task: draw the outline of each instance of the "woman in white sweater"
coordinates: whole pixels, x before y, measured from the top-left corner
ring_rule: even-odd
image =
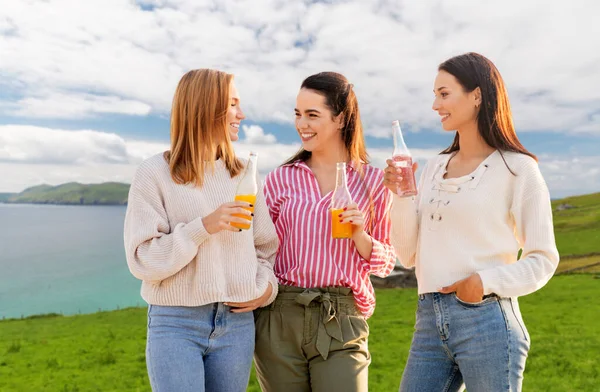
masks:
[[[520,391],[530,339],[519,310],[517,297],[536,291],[548,282],[558,265],[559,257],[555,243],[549,193],[538,167],[536,157],[523,147],[515,133],[507,93],[501,76],[491,61],[475,52],[448,59],[439,66],[434,88],[435,100],[432,108],[439,113],[444,131],[457,131],[452,145],[427,163],[420,177],[418,196],[414,199],[394,196],[392,211],[392,241],[400,261],[406,267],[416,267],[419,299],[414,336],[399,391],[458,391],[464,383],[469,392],[488,391]],[[399,179],[394,163],[389,159],[384,182],[394,193]]]
[[[132,181],[125,220],[124,235],[127,263],[132,274],[142,281],[141,295],[149,303],[146,357],[149,377],[153,391],[214,391],[233,392],[246,391],[254,347],[254,322],[252,310],[273,302],[278,287],[273,268],[278,240],[260,187],[255,207],[245,202],[232,202],[245,164],[235,156],[231,142],[238,139],[239,124],[244,117],[232,75],[216,70],[200,69],[187,72],[179,82],[174,96],[171,117],[171,150],[148,159],[141,164]],[[245,207],[254,207],[253,221],[250,229],[242,231],[231,224],[249,222],[233,214],[252,215]]]

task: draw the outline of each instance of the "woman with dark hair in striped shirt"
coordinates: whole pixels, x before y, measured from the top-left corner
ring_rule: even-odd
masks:
[[[389,215],[391,194],[382,183],[384,172],[369,165],[364,140],[357,99],[352,86],[342,74],[324,72],[308,77],[301,85],[295,108],[296,127],[302,142],[302,150],[266,177],[264,190],[267,202],[280,242],[274,270],[280,284],[278,296],[272,305],[256,312],[256,344],[255,359],[258,378],[263,391],[367,391],[370,356],[367,343],[369,330],[366,320],[374,312],[375,298],[369,275],[386,276],[393,270],[396,258],[390,240],[391,225]],[[336,181],[336,162],[345,162],[348,187],[353,201],[338,218],[343,223],[352,223],[352,237],[347,239],[332,239],[330,204]]]

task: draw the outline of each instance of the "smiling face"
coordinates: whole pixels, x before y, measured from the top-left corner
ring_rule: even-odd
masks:
[[[435,99],[433,103],[432,109],[438,112],[441,117],[441,121],[443,129],[449,131],[457,130],[464,127],[469,126],[476,125],[480,102],[480,90],[477,88],[471,92],[466,92],[464,88],[453,75],[442,70],[438,72],[434,85],[434,89]]]
[[[341,135],[341,115],[334,117],[331,111],[326,104],[326,100],[324,96],[317,93],[313,90],[302,88],[298,94],[296,103],[295,114],[296,119],[295,124],[302,141],[302,146],[304,150],[312,152],[319,151],[338,145],[342,142]]]
[[[240,101],[239,94],[233,80],[230,82],[229,93],[230,100],[227,113],[227,127],[231,141],[237,141],[239,138],[239,126],[241,122],[245,117],[241,109],[240,105]]]

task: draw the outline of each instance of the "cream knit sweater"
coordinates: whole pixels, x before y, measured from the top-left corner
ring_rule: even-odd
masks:
[[[507,164],[516,175],[512,175],[507,168],[499,151],[495,151],[483,161],[473,173],[459,178],[444,179],[450,154],[439,155],[428,162],[420,178],[418,195],[415,200],[394,196],[392,211],[392,243],[402,264],[407,267],[416,266],[419,293],[435,292],[442,288],[477,272],[481,277],[485,294],[495,293],[501,296],[519,296],[531,293],[545,285],[552,276],[559,262],[559,257],[555,242],[549,192],[535,160],[523,154],[503,152]],[[521,258],[516,260],[520,247],[523,251]]]
[[[201,218],[210,214],[222,204],[233,201],[237,184],[241,176],[231,178],[223,162],[216,160],[214,173],[209,170],[205,175],[203,187],[175,184],[171,178],[168,165],[162,153],[149,158],[140,165],[131,184],[124,227],[124,239],[127,263],[132,274],[142,281],[141,295],[148,304],[175,306],[197,306],[218,302],[241,302],[254,299],[262,295],[270,282],[274,289],[268,304],[276,298],[278,284],[272,269],[278,245],[278,239],[268,211],[260,185],[251,228],[242,232],[222,231],[211,235],[204,228]]]

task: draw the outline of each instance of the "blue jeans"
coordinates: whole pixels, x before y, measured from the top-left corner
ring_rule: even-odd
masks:
[[[468,392],[495,391],[521,391],[525,363],[530,344],[530,339],[522,319],[516,298],[501,298],[494,295],[486,297],[483,301],[473,304],[461,301],[455,294],[428,293],[419,296],[415,330],[407,363],[405,368],[400,387],[400,392],[425,392],[458,391],[465,384]]]
[[[148,311],[148,328],[146,354],[147,367],[152,390],[156,392],[199,392],[203,391],[218,392],[244,392],[248,384],[254,348],[254,318],[252,312],[240,313],[230,313],[231,308],[220,303],[215,303],[197,307],[164,306],[150,305]]]

